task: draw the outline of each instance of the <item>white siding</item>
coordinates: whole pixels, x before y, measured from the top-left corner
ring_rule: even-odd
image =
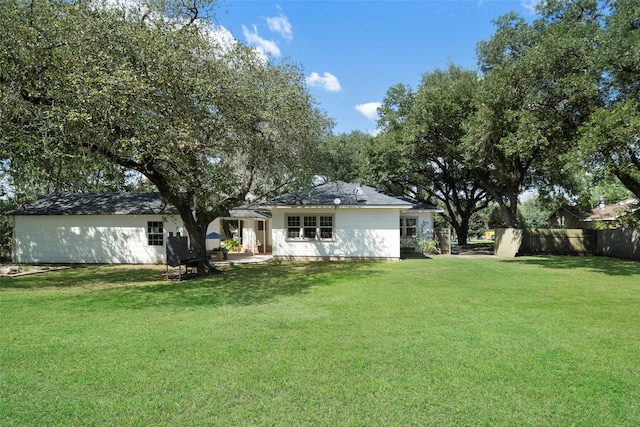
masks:
[[[363,208],[348,208],[326,209],[300,208],[302,209],[273,209],[272,227],[273,249],[274,258],[311,258],[334,259],[351,258],[366,259],[399,259],[400,255],[399,222],[399,209]],[[320,215],[334,215],[335,238],[331,241],[300,241],[286,239],[286,216],[291,215]]]
[[[180,232],[185,235],[181,220],[178,216],[148,215],[75,215],[71,216],[15,216],[13,258],[16,263],[70,263],[145,264],[166,263],[166,238],[169,232]],[[164,230],[164,246],[148,246],[147,225],[148,221],[162,221]]]

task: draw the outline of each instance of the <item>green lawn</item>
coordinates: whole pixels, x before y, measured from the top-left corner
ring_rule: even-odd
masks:
[[[508,260],[438,256],[431,258],[382,263],[291,263],[237,266],[216,277],[175,283],[162,280],[163,267],[88,267],[17,278],[0,278],[0,425],[67,425],[283,426],[544,425],[640,425],[640,264],[604,258],[530,257]]]

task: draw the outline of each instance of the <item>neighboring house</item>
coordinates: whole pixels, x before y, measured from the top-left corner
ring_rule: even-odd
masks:
[[[282,195],[258,204],[252,204],[231,210],[229,220],[236,221],[236,231],[243,252],[258,253],[272,253],[276,259],[400,259],[401,247],[415,250],[413,242],[416,236],[433,237],[434,214],[443,211],[431,205],[415,203],[388,195],[371,187],[339,182],[316,186],[308,191]],[[166,238],[188,234],[176,209],[162,199],[159,193],[114,193],[98,194],[74,193],[70,194],[54,194],[7,213],[14,217],[13,261],[17,263],[59,263],[160,264],[166,262]],[[222,232],[220,218],[209,225],[207,232]],[[207,240],[207,250],[220,247],[220,240]]]
[[[401,247],[408,246],[413,247],[413,238],[419,234],[433,236],[434,221],[432,215],[443,211],[435,206],[415,203],[385,194],[379,190],[367,186],[341,182],[331,182],[314,187],[307,191],[303,191],[282,195],[261,203],[262,207],[270,209],[272,214],[272,252],[275,259],[317,259],[330,260],[353,259],[366,259],[395,260],[400,258]]]
[[[54,194],[7,213],[14,217],[13,261],[17,263],[95,263],[118,264],[122,263],[141,264],[165,263],[166,257],[165,241],[167,236],[185,234],[183,223],[175,208],[163,201],[159,193],[109,193],[101,194],[74,193],[70,194]]]
[[[582,220],[583,226],[580,228],[591,228],[591,225],[595,222],[601,222],[611,224],[612,226],[625,215],[637,211],[640,207],[638,199],[632,198],[608,205],[605,202],[604,198],[600,198],[600,204],[592,210],[591,214],[586,217]]]
[[[581,228],[581,220],[587,215],[575,206],[562,206],[555,212],[550,215],[548,219],[549,226],[550,228],[573,229]]]
[[[617,222],[625,215],[637,211],[640,207],[638,199],[632,198],[618,202],[614,204],[606,204],[604,198],[601,198],[599,204],[590,211],[585,212],[580,210],[574,206],[565,206],[560,208],[548,218],[550,228],[578,229],[579,228],[593,228],[594,224],[599,222],[607,224],[612,227],[615,227]]]

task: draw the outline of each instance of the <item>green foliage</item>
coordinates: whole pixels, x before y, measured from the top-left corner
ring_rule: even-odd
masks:
[[[592,221],[590,225],[590,228],[594,230],[605,230],[609,229],[611,224],[609,222],[605,221],[601,221],[595,220],[597,221]]]
[[[486,207],[476,212],[472,215],[469,221],[469,237],[481,237],[484,233],[490,229],[489,224],[489,219],[488,217],[489,209],[490,208]]]
[[[607,108],[601,108],[592,115],[588,124],[582,131],[581,147],[586,154],[586,164],[592,165],[594,169],[603,168],[607,172],[616,176],[631,192],[640,198],[640,143],[638,139],[640,132],[640,103],[635,100],[625,100]]]
[[[330,135],[320,144],[319,163],[318,173],[332,180],[361,183],[368,182],[368,163],[367,158],[372,142],[372,137],[360,131],[354,131],[348,134]]]
[[[420,199],[434,199],[446,209],[445,215],[461,240],[466,243],[468,232],[469,218],[488,203],[487,194],[479,185],[472,172],[463,162],[464,155],[461,142],[464,134],[463,122],[476,110],[473,101],[478,84],[478,77],[476,73],[451,64],[447,69],[424,74],[418,89],[415,93],[405,86],[399,85],[390,88],[380,109],[381,116],[379,122],[382,132],[377,139],[375,154],[370,162],[378,168],[373,171],[378,181],[394,183],[391,190],[397,194],[413,194]]]
[[[413,239],[413,243],[416,247],[420,249],[423,254],[439,254],[440,252],[438,241],[434,235],[432,228],[427,228],[424,222],[418,227],[417,234]]]
[[[439,248],[438,241],[434,238],[423,238],[425,237],[420,238],[415,238],[415,242],[416,246],[420,249],[423,254],[440,254],[440,250]]]
[[[604,170],[605,173],[615,175],[636,197],[640,197],[640,145],[638,139],[640,124],[640,55],[640,29],[638,21],[640,14],[640,3],[634,0],[610,0],[605,3],[610,12],[605,16],[603,41],[598,51],[599,60],[595,68],[602,78],[601,84],[603,105],[591,115],[588,123],[582,128],[580,144],[576,153],[578,159],[582,160],[586,168],[597,171]]]
[[[614,223],[615,227],[632,228],[640,229],[640,204],[635,204],[635,210],[619,217]]]
[[[537,228],[548,228],[549,226],[548,218],[552,214],[553,210],[541,200],[537,197],[531,197],[520,204],[518,212],[520,219],[521,228],[528,228],[532,229]]]
[[[599,75],[594,69],[598,40],[601,36],[597,2],[576,0],[569,2],[546,2],[541,9],[542,17],[530,24],[515,14],[505,16],[495,21],[498,28],[491,40],[478,44],[479,62],[484,75],[478,98],[478,111],[469,123],[466,138],[466,159],[478,173],[484,187],[501,207],[506,225],[512,227],[517,225],[517,204],[520,193],[535,186],[552,187],[557,184],[566,185],[570,182],[565,164],[569,160],[565,157],[577,139],[577,131],[585,122],[599,101]]]
[[[0,200],[0,262],[10,258],[13,239],[13,222],[12,218],[6,215],[6,212],[15,208],[14,204],[5,200]]]
[[[234,252],[238,251],[240,247],[240,243],[239,239],[235,238],[227,238],[221,242],[222,246],[228,251],[230,252]]]
[[[487,224],[489,229],[498,228],[503,228],[508,227],[504,221],[504,216],[502,215],[500,207],[495,203],[488,206],[488,213]]]

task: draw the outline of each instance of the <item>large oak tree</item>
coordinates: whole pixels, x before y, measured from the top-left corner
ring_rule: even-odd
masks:
[[[138,8],[106,2],[75,0],[11,0],[0,4],[0,135],[9,152],[20,152],[21,147],[34,147],[74,159],[98,158],[144,175],[179,212],[189,234],[192,247],[200,255],[199,272],[204,273],[212,269],[206,260],[205,233],[209,223],[243,201],[248,192],[260,195],[296,182],[312,173],[317,144],[330,124],[308,93],[301,70],[287,62],[271,63],[244,45],[218,38],[209,21],[201,18],[212,6],[197,0],[148,2]]]
[[[584,124],[599,101],[599,75],[593,66],[602,34],[600,24],[602,16],[596,0],[582,0],[560,1],[551,0],[541,4],[539,10],[542,17],[531,23],[514,14],[503,16],[496,21],[497,31],[489,41],[479,43],[478,50],[480,67],[483,73],[482,88],[478,93],[477,112],[470,122],[465,140],[467,164],[475,170],[483,186],[500,206],[506,226],[518,227],[517,213],[518,195],[530,188],[544,189],[567,184],[570,178],[566,167],[567,155],[577,142],[578,129]]]
[[[603,106],[597,110],[583,128],[580,148],[585,159],[587,167],[613,174],[634,194],[640,198],[640,2],[633,0],[611,0],[607,2],[610,12],[605,21],[604,41],[599,51],[599,61],[596,68],[601,73],[602,81]]]

